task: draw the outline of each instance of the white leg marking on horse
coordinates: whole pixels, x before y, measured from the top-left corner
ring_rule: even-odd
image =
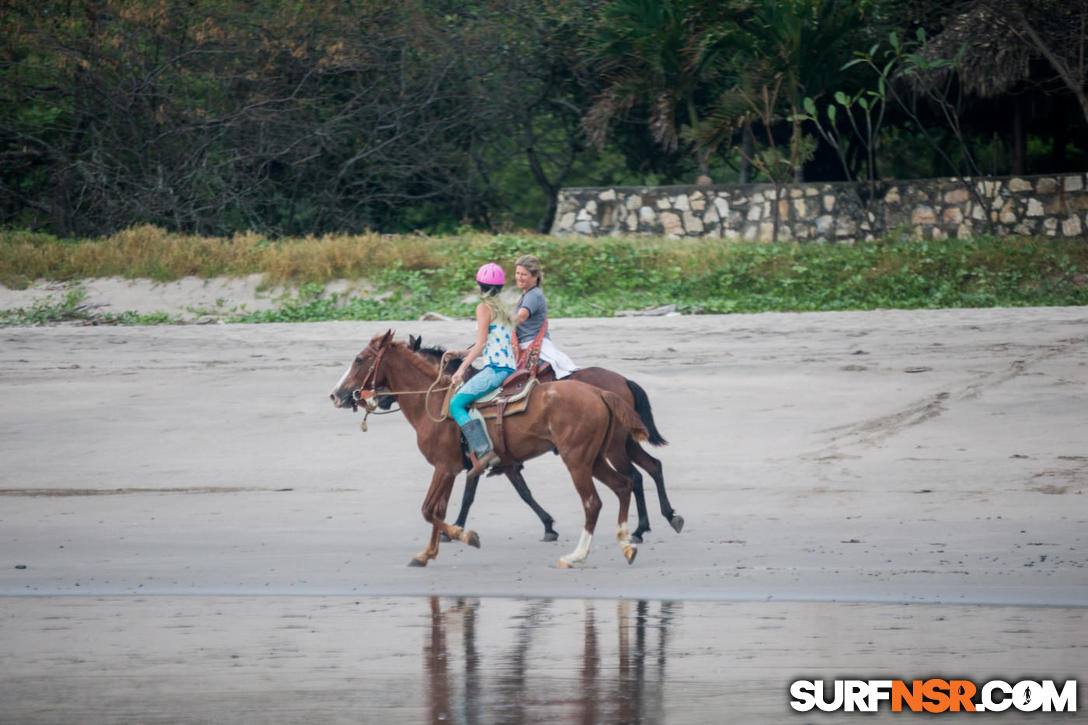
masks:
[[[617,526],[617,540],[620,545],[625,558],[630,565],[637,554],[637,549],[636,545],[632,543],[630,535],[625,522]]]
[[[562,557],[560,560],[568,564],[581,563],[588,558],[592,534],[583,529],[578,545],[574,551]]]

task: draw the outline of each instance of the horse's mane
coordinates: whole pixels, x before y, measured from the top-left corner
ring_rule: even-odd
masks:
[[[411,349],[407,344],[398,342],[392,344],[410,353],[406,356],[410,364],[433,379],[436,375],[437,371],[438,363],[442,353],[439,352],[438,357],[432,361],[429,357],[426,357],[412,353]]]
[[[437,365],[446,352],[445,348],[438,346],[429,346],[427,347],[420,347],[416,352],[421,356],[432,360]],[[458,357],[452,357],[447,360],[446,374],[452,374],[451,370],[456,371],[456,366],[459,366],[462,358]]]
[[[427,356],[433,359],[437,362],[446,353],[446,349],[440,346],[431,346],[420,348],[417,352],[422,355]]]

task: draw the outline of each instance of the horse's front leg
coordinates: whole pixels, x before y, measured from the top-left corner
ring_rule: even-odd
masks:
[[[468,513],[474,501],[475,496],[480,476],[480,473],[475,473],[470,470],[466,474],[465,486],[460,510],[456,520],[452,526],[464,528],[466,522]],[[450,541],[449,536],[443,533],[439,536],[442,541]]]
[[[516,466],[506,471],[506,476],[519,495],[531,508],[544,526],[545,530],[542,541],[549,542],[558,540],[558,534],[554,528],[554,519],[533,497],[524,478],[521,474],[521,466]]]
[[[466,474],[465,487],[462,498],[461,507],[457,518],[454,525],[460,527],[464,527],[466,522],[469,511],[473,505],[480,477],[480,474],[469,470]]]
[[[459,540],[472,546],[479,547],[479,539],[475,532],[448,525],[444,520],[445,511],[457,471],[436,467],[431,483],[422,507],[422,513],[425,520],[432,524],[432,531],[428,547],[410,560],[409,566],[426,566],[429,561],[437,557],[439,546],[439,537],[443,532],[452,540]]]

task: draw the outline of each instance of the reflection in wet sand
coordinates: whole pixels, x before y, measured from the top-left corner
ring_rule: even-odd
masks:
[[[441,597],[431,597],[428,604],[431,618],[430,635],[422,650],[431,722],[486,722],[523,723],[550,720],[591,725],[607,723],[656,723],[663,722],[668,628],[679,603],[620,600],[616,602],[585,600],[581,614],[581,646],[557,660],[549,655],[540,641],[554,636],[557,616],[553,599],[526,600],[502,628],[511,631],[509,644],[480,658],[475,628],[481,600],[473,598],[451,599],[444,605]],[[451,631],[458,642],[459,650],[450,651]],[[599,617],[597,609],[608,610],[608,617]],[[566,620],[562,626],[577,626]]]
[[[296,723],[593,723],[796,723],[842,721],[842,714],[794,713],[788,708],[788,687],[793,680],[847,677],[888,678],[948,675],[976,680],[1037,678],[1078,679],[1088,644],[1088,608],[790,602],[730,602],[429,597],[0,597],[0,723]],[[866,723],[904,721],[899,712],[863,716]],[[975,722],[970,713],[942,715],[942,723]],[[1088,703],[1083,681],[1077,699]]]

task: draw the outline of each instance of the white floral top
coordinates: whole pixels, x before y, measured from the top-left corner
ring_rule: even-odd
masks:
[[[486,346],[482,356],[488,365],[496,367],[512,369],[516,368],[516,361],[513,350],[512,329],[504,325],[492,323],[489,326]]]

